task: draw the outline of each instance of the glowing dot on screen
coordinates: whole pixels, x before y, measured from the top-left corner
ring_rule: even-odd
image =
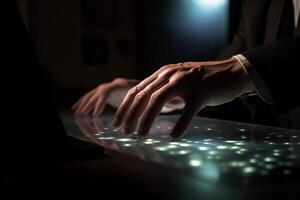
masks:
[[[250,159],[250,163],[256,163],[258,161],[255,159]]]
[[[181,150],[180,149],[179,154],[184,155],[190,153],[190,151],[185,150]]]
[[[122,142],[128,142],[133,140],[130,138],[120,138],[116,140]]]
[[[191,146],[191,144],[183,143],[178,144],[182,147],[187,147]]]
[[[288,169],[284,169],[286,170],[283,170],[283,174],[286,175],[292,174],[290,173],[292,172]]]
[[[194,167],[197,167],[201,165],[202,164],[201,160],[199,160],[193,159],[189,161],[189,164]]]
[[[290,143],[288,142],[283,143],[286,145],[290,145]]]
[[[138,133],[136,130],[133,134],[137,135]]]
[[[104,134],[104,132],[102,131],[98,132],[101,134]]]
[[[242,128],[240,130],[241,132],[245,132],[247,130]]]
[[[245,145],[245,144],[241,142],[237,142],[237,143],[234,144],[236,145]]]
[[[243,170],[244,173],[248,174],[249,173],[253,173],[255,170],[255,168],[253,167],[248,166],[250,167],[245,167]]]
[[[244,152],[240,151],[236,151],[236,154],[242,154]]]
[[[155,142],[149,141],[145,141],[144,144],[153,144]]]
[[[208,154],[212,155],[216,155],[218,153],[215,151],[209,151]]]
[[[165,147],[155,147],[156,150],[161,151],[166,151],[168,149]]]
[[[273,153],[274,156],[280,156],[281,154],[277,152]]]
[[[160,129],[160,126],[157,126],[158,129]]]
[[[232,161],[230,164],[230,166],[235,167],[242,167],[246,166],[246,163],[241,161]]]
[[[298,138],[298,136],[294,135],[293,134],[292,138]]]
[[[119,130],[115,129],[114,128],[113,132],[117,132]]]
[[[124,146],[129,147],[132,145],[128,143],[125,143]]]
[[[166,128],[170,130],[172,128],[170,127]]]
[[[234,143],[238,141],[231,140],[227,140],[224,142],[229,143]]]
[[[221,146],[217,146],[217,149],[223,149],[221,150],[228,148],[225,146],[219,145]]]
[[[209,131],[213,130],[210,128],[205,129],[208,131]]]
[[[196,126],[193,128],[197,129],[200,127]]]
[[[271,157],[267,157],[263,160],[266,162],[274,162],[275,160],[275,159]]]
[[[168,145],[168,148],[177,148],[177,146],[173,145]]]
[[[232,146],[231,149],[239,149],[241,147],[237,146]]]
[[[108,130],[107,126],[106,128],[105,126],[104,130]]]
[[[169,142],[169,144],[175,145],[179,145],[181,143],[175,142]]]
[[[205,151],[209,149],[208,147],[199,147],[198,149],[202,151]]]

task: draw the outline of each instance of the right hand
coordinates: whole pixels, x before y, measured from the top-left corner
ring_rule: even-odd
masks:
[[[72,110],[75,112],[75,116],[91,115],[94,117],[100,116],[106,104],[110,105],[117,108],[121,103],[128,91],[130,89],[139,83],[140,81],[136,80],[132,80],[123,78],[117,78],[112,81],[107,83],[101,84],[97,87],[84,95],[72,106]]]

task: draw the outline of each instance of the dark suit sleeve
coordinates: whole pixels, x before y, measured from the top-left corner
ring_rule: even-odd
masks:
[[[271,44],[255,48],[248,51],[243,54],[255,68],[257,72],[264,81],[268,87],[270,91],[275,107],[278,112],[284,112],[295,108],[300,105],[300,96],[299,98],[300,84],[299,70],[300,64],[300,38],[298,34],[294,36],[290,37],[279,40]]]

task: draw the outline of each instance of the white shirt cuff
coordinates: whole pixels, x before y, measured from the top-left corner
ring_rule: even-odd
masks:
[[[252,65],[248,60],[247,58],[240,54],[237,55],[232,57],[238,60],[245,69],[249,75],[257,91],[257,95],[265,102],[269,104],[273,104],[273,101],[268,87]],[[254,95],[252,94],[251,94],[249,95]]]

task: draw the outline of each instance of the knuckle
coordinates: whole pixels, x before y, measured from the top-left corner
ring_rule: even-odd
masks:
[[[140,100],[145,99],[148,95],[149,94],[145,91],[142,91],[138,93],[135,98],[136,100]]]
[[[140,87],[138,85],[132,88],[128,91],[128,94],[132,96],[133,95],[134,95],[138,92]]]
[[[156,102],[160,100],[162,96],[162,94],[158,92],[154,92],[151,96],[151,102]]]

